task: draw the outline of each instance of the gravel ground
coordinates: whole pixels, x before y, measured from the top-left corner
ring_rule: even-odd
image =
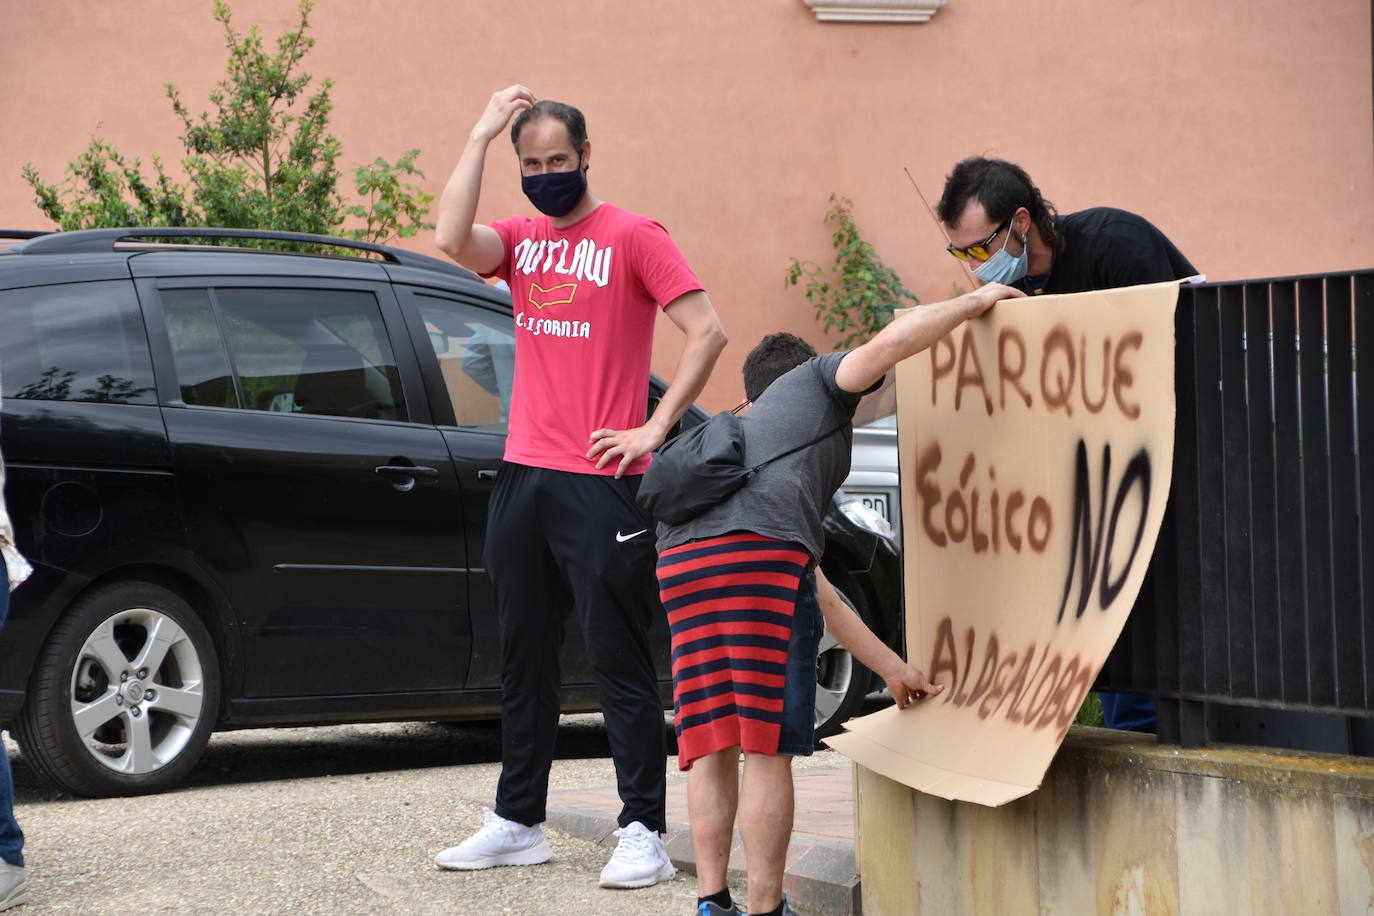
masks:
[[[33,902],[16,914],[187,913],[663,914],[692,913],[695,900],[694,877],[681,871],[673,881],[637,891],[602,890],[595,883],[609,851],[592,843],[546,829],[555,857],[544,866],[467,872],[439,871],[431,861],[437,851],[462,840],[481,823],[481,806],[493,797],[499,768],[500,731],[493,725],[394,723],[320,728],[254,730],[215,734],[204,758],[184,787],[162,795],[117,799],[75,799],[48,788],[24,765],[8,735],[4,737],[15,768],[18,818],[25,833]],[[550,788],[610,785],[614,776],[600,715],[564,717]],[[824,752],[797,765],[832,761],[834,752]],[[681,778],[670,760],[670,778]]]

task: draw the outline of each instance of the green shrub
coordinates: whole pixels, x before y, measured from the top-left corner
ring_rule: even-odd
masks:
[[[393,164],[381,158],[353,170],[359,202],[348,203],[338,191],[341,144],[327,129],[332,106],[330,78],[312,90],[313,77],[300,68],[315,40],[307,35],[312,1],[300,0],[297,28],[281,35],[270,50],[254,25],[243,35],[233,29],[229,3],[216,0],[212,17],[222,25],[228,56],[225,76],[208,95],[214,111],[193,115],[173,83],[164,84],[165,92],[183,128],[185,186],[171,180],[158,156],[152,156],[153,177],[145,178],[139,158],[128,159],[98,135],[92,137],[88,148],[69,164],[62,185],[45,183],[31,163],[23,166],[23,178],[33,189],[37,206],[63,230],[126,226],[217,227],[279,230],[341,235],[360,240],[382,242],[435,226],[424,220],[434,196],[404,179],[424,175],[414,166],[420,150],[410,149]],[[279,243],[263,242],[262,247],[285,247]],[[344,226],[349,218],[362,225]]]
[[[832,277],[828,277],[816,263],[793,258],[785,274],[785,286],[795,286],[806,280],[805,293],[825,331],[843,335],[835,345],[835,349],[846,349],[869,340],[891,320],[895,308],[920,302],[902,283],[895,271],[885,265],[871,244],[862,237],[853,216],[853,202],[847,198],[837,198],[832,193],[824,222],[836,226],[832,241],[836,254]]]

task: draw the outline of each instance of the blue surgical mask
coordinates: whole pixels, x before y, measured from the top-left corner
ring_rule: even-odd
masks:
[[[1020,256],[1013,256],[1005,249],[1011,238],[1012,231],[1010,227],[1002,248],[975,269],[974,273],[983,283],[994,283],[1011,284],[1016,282],[1026,275],[1028,266],[1028,244],[1025,236],[1020,237],[1023,249]]]
[[[553,218],[563,217],[574,210],[586,193],[587,185],[584,168],[579,167],[569,171],[550,172],[522,177],[522,189],[535,207],[543,213]]]

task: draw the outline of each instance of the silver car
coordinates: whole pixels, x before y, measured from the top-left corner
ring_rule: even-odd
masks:
[[[855,413],[851,470],[840,491],[842,507],[857,503],[886,522],[887,530],[882,531],[901,545],[901,505],[899,483],[895,391],[891,374],[883,387],[863,400]]]

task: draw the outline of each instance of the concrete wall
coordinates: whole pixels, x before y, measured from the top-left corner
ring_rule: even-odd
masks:
[[[1281,754],[1231,745],[1190,750],[1155,746],[1152,738],[1105,730],[1074,727],[1038,791],[1000,809],[951,802],[918,792],[856,767],[856,856],[862,883],[863,911],[870,916],[917,914],[1056,914],[1275,914],[1364,914],[1374,912],[1374,760],[1327,755]]]
[[[969,285],[900,171],[906,165],[932,197],[956,159],[987,151],[1021,162],[1063,212],[1105,203],[1138,211],[1162,226],[1200,270],[1219,280],[1367,267],[1374,261],[1374,146],[1370,6],[1367,0],[1113,0],[952,0],[927,24],[821,24],[801,0],[585,0],[581,3],[321,0],[315,12],[308,72],[335,78],[333,128],[343,142],[345,167],[420,146],[429,189],[439,191],[490,92],[516,81],[585,109],[595,153],[590,179],[600,197],[658,217],[678,239],[721,311],[733,339],[704,400],[717,409],[739,402],[738,366],[760,334],[786,328],[828,347],[803,297],[781,281],[790,256],[832,262],[824,212],[831,192],[853,198],[857,219],[882,256],[927,302]],[[54,181],[97,129],[127,155],[177,161],[182,152],[162,84],[172,80],[196,112],[225,68],[222,39],[208,0],[45,1],[0,0],[0,56],[6,85],[0,96],[0,227],[44,227],[18,170],[27,161]],[[519,191],[515,159],[499,147],[490,157],[479,217],[485,220],[531,210]],[[232,0],[237,27],[258,23],[270,40],[293,23],[295,0]],[[654,369],[671,375],[681,337],[662,321]],[[425,234],[404,244],[433,253],[432,236]]]

